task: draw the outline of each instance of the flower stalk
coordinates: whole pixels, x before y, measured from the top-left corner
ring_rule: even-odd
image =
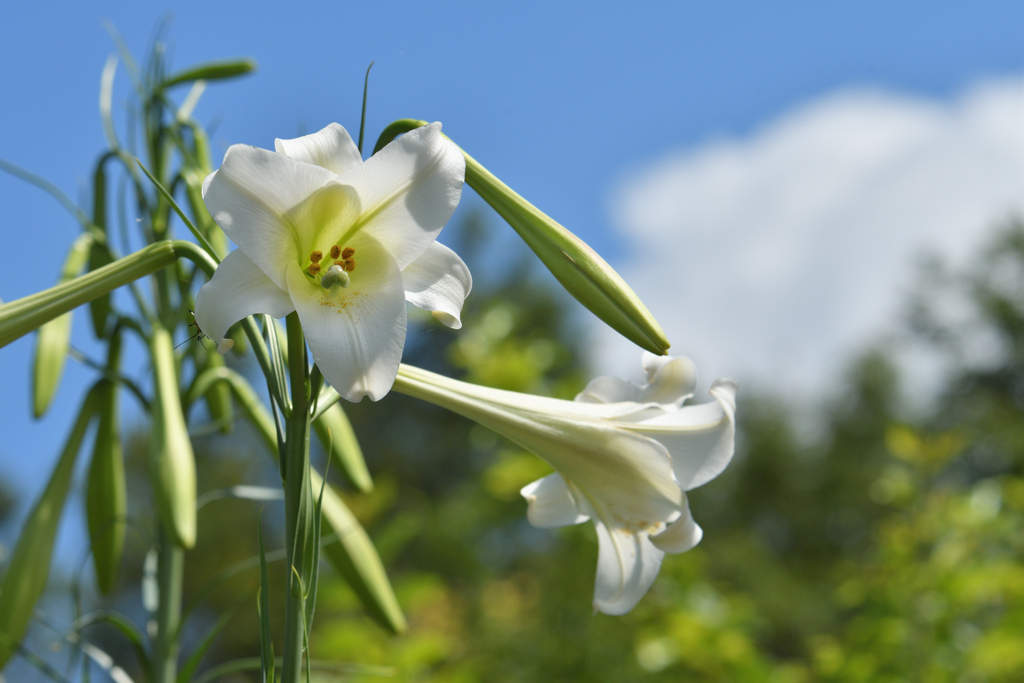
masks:
[[[286,421],[286,432],[282,454],[283,462],[285,502],[285,542],[289,571],[289,590],[287,598],[282,679],[283,683],[299,683],[306,630],[305,615],[305,598],[312,567],[308,566],[311,545],[318,541],[313,536],[313,517],[314,511],[310,473],[309,450],[310,421],[309,402],[309,369],[303,332],[297,314],[293,312],[286,317],[288,348],[292,350],[288,359],[291,388],[292,410]]]

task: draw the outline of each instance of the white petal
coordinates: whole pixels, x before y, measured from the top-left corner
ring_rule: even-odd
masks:
[[[358,194],[362,212],[360,218],[336,242],[344,246],[351,241],[355,232],[362,230],[376,238],[396,259],[400,268],[404,269],[425,251],[434,240],[459,203],[465,175],[465,160],[460,150],[442,136],[440,123],[434,123],[402,135],[358,167],[340,177],[339,182],[353,187]]]
[[[376,401],[383,397],[391,388],[401,360],[406,330],[406,313],[401,274],[394,260],[384,248],[369,237],[363,236],[357,244],[357,268],[351,275],[351,285],[346,288],[336,287],[328,291],[309,279],[295,264],[289,272],[289,293],[299,315],[312,356],[325,378],[344,398],[356,402],[367,396]]]
[[[572,494],[561,476],[557,473],[553,473],[524,487],[520,493],[527,500],[528,506],[527,516],[532,525],[539,528],[559,527],[577,524],[588,520],[589,516],[581,513]]]
[[[668,553],[681,553],[690,550],[700,542],[703,534],[702,530],[696,523],[693,518],[687,501],[679,518],[674,521],[661,533],[650,538],[651,542],[657,547]]]
[[[449,327],[459,329],[462,325],[460,318],[463,303],[472,288],[472,279],[469,269],[458,255],[447,247],[435,241],[430,245],[426,251],[402,271],[403,282],[406,300],[418,307],[432,312],[433,316]]]
[[[656,355],[647,351],[643,351],[641,361],[647,383],[649,384],[653,383],[658,370],[664,365],[674,360],[672,356]]]
[[[620,615],[629,612],[647,592],[657,576],[665,552],[653,546],[645,532],[631,532],[618,528],[610,528],[595,518],[599,544],[599,552],[594,601],[594,609],[611,615]]]
[[[278,153],[284,154],[294,159],[319,166],[339,175],[363,164],[360,152],[348,133],[342,126],[336,123],[332,123],[316,133],[289,140],[275,139],[275,148]]]
[[[228,149],[221,168],[204,182],[204,200],[212,216],[225,232],[266,274],[280,289],[287,289],[287,273],[290,263],[298,263],[300,256],[298,250],[307,241],[299,231],[309,227],[286,219],[285,214],[306,201],[314,192],[336,177],[328,170],[292,159],[284,155],[244,145],[234,145]],[[300,254],[303,259],[309,254]]]
[[[591,380],[584,389],[573,399],[578,402],[607,404],[625,402],[635,402],[639,400],[642,388],[631,382],[615,377],[599,377]]]
[[[693,395],[697,381],[697,370],[693,361],[685,357],[659,357],[645,352],[644,366],[649,382],[640,394],[639,401],[657,403],[666,406],[677,407]],[[647,359],[656,359],[656,363]]]
[[[282,318],[295,309],[287,292],[277,287],[251,259],[239,248],[228,254],[215,271],[212,278],[198,292],[195,302],[195,320],[202,332],[220,345],[224,344],[226,334],[230,326],[245,317],[257,313],[266,313],[276,318]]]
[[[696,406],[685,406],[673,413],[668,413],[637,423],[620,422],[620,426],[656,440],[666,447],[671,455],[676,480],[684,491],[690,490],[706,483],[721,473],[731,460],[734,453],[735,435],[735,398],[737,386],[732,380],[719,379],[712,386],[710,392],[717,401]]]
[[[644,369],[649,383],[642,387],[615,377],[599,377],[590,381],[583,391],[574,398],[576,402],[609,404],[626,402],[647,405],[636,405],[635,410],[642,411],[651,404],[656,404],[664,410],[674,410],[693,394],[697,379],[696,367],[690,359],[683,357],[658,356],[645,352],[643,358]],[[648,416],[649,412],[642,412],[629,418],[636,421]],[[629,414],[624,410],[622,415]]]

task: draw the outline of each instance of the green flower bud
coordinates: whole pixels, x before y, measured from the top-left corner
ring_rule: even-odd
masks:
[[[154,326],[150,346],[154,369],[155,387],[153,400],[150,457],[150,476],[159,514],[165,530],[181,547],[190,548],[194,545],[196,534],[196,479],[194,457],[181,406],[172,338],[166,329]]]

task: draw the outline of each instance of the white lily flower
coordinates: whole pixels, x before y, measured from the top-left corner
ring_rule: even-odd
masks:
[[[736,382],[720,378],[710,386],[714,402],[684,407],[696,387],[696,370],[689,358],[656,356],[645,352],[642,363],[649,383],[641,387],[615,378],[595,378],[572,402],[471,385],[403,365],[394,386],[398,391],[435,403],[476,421],[546,460],[556,472],[523,488],[530,522],[536,527],[558,527],[592,520],[598,532],[599,552],[594,601],[594,610],[617,615],[630,611],[653,584],[665,553],[683,553],[698,544],[703,533],[690,514],[686,492],[711,480],[723,471],[734,454]]]
[[[292,140],[275,140],[276,152],[239,144],[228,149],[221,167],[204,182],[203,197],[212,216],[239,248],[229,254],[196,296],[196,322],[223,353],[233,343],[224,337],[232,324],[256,312],[281,318],[296,310],[313,357],[327,381],[345,398],[355,402],[367,395],[376,402],[390,390],[400,363],[406,332],[406,300],[429,311],[448,327],[459,328],[462,305],[472,285],[469,270],[457,254],[434,240],[460,201],[466,166],[462,152],[441,134],[441,123],[433,123],[396,139],[364,163],[346,129],[335,123],[316,133]]]

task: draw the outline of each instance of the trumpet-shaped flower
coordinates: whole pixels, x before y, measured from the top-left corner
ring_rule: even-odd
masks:
[[[697,545],[703,534],[690,513],[686,492],[705,483],[724,471],[734,452],[736,383],[720,378],[710,386],[714,402],[685,407],[683,403],[693,395],[697,373],[689,358],[661,357],[646,353],[642,361],[648,383],[642,387],[616,378],[595,378],[572,402],[475,386],[406,366],[401,367],[395,389],[455,411],[495,431],[547,461],[556,471],[521,490],[528,503],[528,519],[536,527],[558,527],[591,520],[597,528],[599,551],[593,608],[609,614],[622,614],[631,610],[653,584],[665,553],[682,553]]]
[[[211,215],[238,247],[225,258],[196,297],[196,323],[224,351],[233,343],[225,337],[230,326],[250,314],[265,313],[280,318],[296,310],[313,357],[325,378],[343,397],[356,402],[366,395],[377,401],[390,390],[401,359],[406,333],[406,300],[429,311],[444,324],[459,329],[462,304],[472,285],[469,270],[455,252],[434,241],[460,200],[465,171],[465,159],[456,146],[444,138],[438,122],[397,139],[365,162],[345,129],[335,123],[314,134],[291,140],[276,140],[276,153],[241,144],[229,147],[221,167],[204,181],[203,196]]]

